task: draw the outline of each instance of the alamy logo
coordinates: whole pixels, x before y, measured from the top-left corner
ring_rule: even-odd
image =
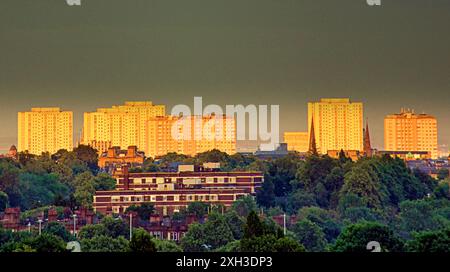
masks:
[[[81,6],[81,0],[66,0],[66,3],[70,6]]]

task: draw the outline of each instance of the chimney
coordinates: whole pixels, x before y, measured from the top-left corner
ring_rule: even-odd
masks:
[[[129,146],[127,152],[127,157],[136,157],[137,151],[137,146]]]

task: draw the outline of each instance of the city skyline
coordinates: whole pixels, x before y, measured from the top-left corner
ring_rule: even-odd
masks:
[[[401,108],[409,108],[435,116],[438,120],[440,145],[450,143],[449,76],[450,38],[447,34],[450,19],[447,14],[450,5],[448,1],[435,2],[414,0],[387,2],[378,8],[369,7],[361,1],[334,1],[328,0],[275,2],[263,0],[258,1],[211,3],[207,1],[137,1],[132,5],[125,5],[119,0],[86,2],[79,8],[68,7],[63,1],[42,0],[30,3],[21,1],[3,1],[0,5],[0,36],[2,60],[0,67],[0,124],[3,128],[0,137],[0,153],[6,152],[12,144],[17,143],[17,112],[34,107],[57,106],[74,112],[74,138],[77,139],[82,126],[82,113],[128,101],[151,100],[171,107],[178,104],[191,104],[193,96],[202,96],[207,104],[280,104],[281,131],[307,131],[307,102],[326,97],[347,97],[365,104],[365,116],[370,120],[372,145],[380,150],[383,146],[383,120],[386,115],[399,112]]]
[[[56,107],[39,108],[34,107],[28,112],[18,112],[18,150],[23,151],[27,150],[34,155],[43,152],[55,153],[59,149],[70,150],[78,144],[90,145],[102,153],[113,147],[124,148],[135,146],[149,156],[153,157],[155,152],[160,155],[172,152],[188,155],[194,155],[208,150],[217,149],[230,154],[237,152],[245,152],[236,140],[236,135],[240,133],[249,137],[249,120],[254,120],[248,115],[242,128],[247,130],[238,132],[233,128],[234,139],[225,137],[225,139],[202,135],[198,142],[193,141],[193,134],[186,139],[185,130],[181,133],[178,124],[176,129],[178,134],[169,140],[171,131],[180,118],[166,111],[166,104],[155,104],[151,101],[125,101],[123,105],[116,104],[109,108],[99,108],[95,111],[85,112],[82,132],[77,139],[73,127],[73,111]],[[310,128],[313,120],[317,131],[315,137],[319,144],[318,149],[323,154],[332,151],[342,150],[363,152],[364,133],[369,133],[362,128],[368,129],[368,119],[364,120],[364,103],[345,98],[321,98],[320,100],[308,102],[308,121]],[[447,156],[446,150],[440,154],[437,142],[438,122],[434,116],[427,114],[416,114],[414,110],[402,108],[399,113],[385,115],[384,122],[384,147],[374,149],[389,151],[430,151],[432,157],[436,159],[438,155]],[[280,132],[280,143],[294,144],[288,149],[302,152],[306,152],[310,143],[309,131]],[[233,127],[236,127],[235,119],[245,112],[240,112],[214,120],[215,127],[217,121],[227,123],[226,128],[221,126],[222,133],[228,135],[228,123],[223,120],[233,120]],[[211,133],[208,123],[211,117],[208,113],[202,112],[200,134]],[[412,115],[411,122],[405,123],[406,119],[386,128],[386,120],[402,117],[410,119]],[[397,140],[397,136],[391,133],[396,127],[402,137],[398,140],[405,143],[398,146],[387,143]],[[196,153],[192,150],[187,153],[186,144],[201,147]],[[195,122],[192,115],[188,125],[194,130]],[[217,128],[213,128],[213,134],[217,134]],[[264,141],[257,140],[252,142],[264,143]],[[417,119],[422,121],[417,123],[412,121]],[[185,148],[181,151],[180,144]],[[304,134],[300,139],[298,134]],[[288,141],[286,135],[291,135]],[[229,146],[233,142],[233,149]],[[182,133],[184,138],[179,138]],[[207,131],[202,131],[207,127]]]

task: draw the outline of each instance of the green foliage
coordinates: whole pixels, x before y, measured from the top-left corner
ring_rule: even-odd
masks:
[[[79,239],[91,239],[97,236],[107,236],[109,233],[108,229],[106,228],[104,224],[96,224],[94,225],[87,225],[82,227],[79,231],[78,235]]]
[[[239,216],[237,212],[233,210],[231,210],[224,214],[225,218],[225,219],[233,235],[234,239],[238,240],[242,238],[244,233],[243,234],[243,230],[245,223],[245,221],[243,217]]]
[[[91,208],[92,206],[93,200],[93,196],[95,193],[95,180],[93,175],[91,172],[87,171],[77,176],[74,181],[75,188],[74,197],[76,200],[81,206]]]
[[[324,233],[326,240],[330,243],[334,242],[340,233],[342,228],[342,225],[337,218],[337,214],[333,211],[326,210],[318,207],[307,207],[299,210],[297,216],[297,220],[308,220],[320,227],[320,228]]]
[[[299,221],[294,225],[293,230],[299,242],[309,251],[319,252],[324,250],[327,244],[326,240],[325,235],[320,227],[316,224],[307,219],[302,219],[304,220]]]
[[[148,221],[150,217],[154,212],[154,205],[150,203],[142,203],[141,205],[137,206],[138,205],[133,205],[127,208],[126,212],[136,212],[141,220]]]
[[[103,173],[99,173],[94,179],[94,186],[96,191],[114,190],[116,186],[116,180],[109,175],[110,174]]]
[[[341,194],[343,195],[351,193],[356,195],[367,200],[368,207],[380,207],[381,203],[379,192],[379,182],[375,174],[370,172],[373,171],[367,167],[357,166],[352,168],[352,170],[346,174],[344,180],[344,184],[341,189]]]
[[[1,191],[0,192],[0,212],[3,212],[9,205],[9,198],[7,194]]]
[[[208,214],[208,210],[209,206],[207,203],[201,202],[193,202],[189,204],[187,208],[187,213],[190,214],[195,215],[198,220],[202,219],[203,218]]]
[[[406,201],[400,203],[400,211],[399,215],[400,221],[400,225],[401,229],[409,233],[412,232],[417,232],[427,230],[435,230],[444,227],[445,222],[440,217],[437,213],[440,209],[449,205],[447,201],[442,201],[428,200],[424,200]]]
[[[215,252],[234,252],[232,253],[240,252],[240,241],[238,240],[234,241],[233,241],[215,250]]]
[[[194,224],[190,225],[189,230],[183,238],[181,244],[184,250],[190,252],[198,252],[214,250],[234,240],[233,233],[224,216],[217,213],[211,213],[205,224]]]
[[[296,192],[290,195],[289,200],[289,206],[288,210],[292,213],[293,213],[299,209],[304,207],[317,206],[317,205],[314,194],[301,190],[297,190]]]
[[[25,210],[53,204],[53,202],[58,195],[66,195],[69,191],[67,186],[63,184],[58,180],[58,176],[55,174],[42,174],[40,175],[28,173],[21,173],[20,176],[20,180],[21,202],[20,204],[21,208]]]
[[[181,252],[183,251],[182,248],[173,241],[163,240],[155,239],[152,241],[154,241],[156,248],[157,252]]]
[[[31,240],[28,245],[33,249],[34,249],[38,252],[45,253],[62,252],[66,252],[66,244],[63,239],[57,236],[47,233],[42,233],[42,234]]]
[[[367,252],[367,244],[372,241],[380,243],[382,251],[387,252],[399,252],[403,250],[403,242],[389,227],[373,222],[362,222],[356,224],[350,225],[345,228],[339,236],[334,246],[331,247],[332,251],[345,252]]]
[[[433,193],[434,196],[439,199],[445,199],[450,200],[450,180],[445,180],[441,182],[440,182],[438,186],[435,189]]]
[[[415,233],[413,235],[413,239],[407,242],[406,249],[411,252],[442,253],[450,253],[450,228],[440,230],[436,231],[427,231]]]
[[[72,235],[66,228],[63,224],[56,222],[49,222],[43,229],[43,233],[47,233],[61,238],[62,239],[66,242],[68,242],[74,240],[74,238]]]
[[[107,230],[108,236],[115,238],[117,238],[121,236],[124,237],[128,237],[129,235],[129,226],[126,221],[123,220],[119,218],[114,218],[109,216],[102,219],[101,223]]]
[[[261,221],[257,214],[253,211],[248,215],[246,224],[244,227],[244,236],[240,242],[240,251],[245,252],[300,252],[304,251],[304,247],[293,239],[288,237],[284,237],[280,229],[275,229],[268,224],[268,222]]]
[[[181,242],[181,246],[185,252],[203,252],[208,250],[207,244],[204,243],[204,229],[201,224],[197,223],[196,223],[189,225],[189,229],[188,231],[182,239]]]
[[[80,241],[81,247],[82,252],[129,252],[129,242],[125,238],[121,236],[117,238],[113,238],[108,236],[100,235],[101,236],[96,236],[91,239],[83,239]]]
[[[140,228],[133,230],[132,238],[129,244],[130,250],[133,252],[149,253],[157,251],[155,243],[154,243],[151,235],[145,230],[141,228]]]
[[[236,212],[239,216],[246,217],[253,211],[257,211],[258,209],[257,205],[253,197],[251,196],[245,196],[235,201],[232,206],[232,210],[236,211]]]
[[[76,154],[77,159],[78,159],[85,163],[94,174],[98,171],[98,157],[97,150],[96,150],[89,146],[83,145],[79,145],[78,147],[74,148],[73,152]]]
[[[439,180],[443,180],[449,178],[449,169],[447,168],[443,168],[439,169],[437,177]]]

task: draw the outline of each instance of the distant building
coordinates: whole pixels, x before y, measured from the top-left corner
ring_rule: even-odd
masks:
[[[347,98],[329,98],[314,102],[308,103],[308,123],[309,133],[311,136],[311,128],[315,129],[315,139],[317,150],[319,154],[327,154],[328,150],[356,150],[363,151],[363,103],[359,102],[352,102]]]
[[[143,151],[147,150],[147,124],[149,119],[158,116],[165,116],[165,105],[155,105],[150,101],[142,102],[125,102],[125,105],[115,106],[111,108],[100,108],[95,112],[88,112],[84,113],[84,123],[81,144],[92,146],[100,152],[106,152],[110,147],[117,146],[124,149],[130,146],[137,146],[139,150]]]
[[[108,149],[108,152],[104,152],[99,158],[98,164],[100,168],[105,169],[113,170],[124,165],[128,165],[130,167],[142,167],[145,160],[145,153],[138,151],[137,146],[131,146],[126,150],[122,150],[118,147],[113,147]]]
[[[382,156],[384,155],[388,155],[394,158],[398,157],[406,161],[413,160],[427,160],[432,159],[431,152],[427,151],[378,151],[378,155]]]
[[[438,131],[436,118],[427,114],[415,114],[414,111],[402,109],[400,113],[386,116],[384,120],[384,149],[391,151],[426,151],[431,153],[431,158],[437,159],[438,155],[437,153],[438,147]]]
[[[354,161],[356,161],[360,159],[363,155],[363,153],[358,150],[328,150],[327,155],[332,158],[337,159],[339,158],[341,152],[343,151],[346,157],[351,159]]]
[[[405,162],[407,165],[411,170],[416,169],[420,170],[421,172],[429,175],[434,178],[437,178],[440,170],[442,169],[446,169],[450,170],[450,161],[448,160],[409,160]]]
[[[257,150],[254,154],[257,158],[265,160],[271,159],[275,159],[284,157],[288,155],[289,153],[286,143],[280,143],[278,147],[274,150]]]
[[[156,210],[160,214],[165,215],[180,211],[188,206],[191,202],[205,202],[213,204],[222,204],[226,207],[230,207],[235,200],[247,195],[254,195],[263,182],[263,173],[259,172],[231,172],[209,171],[192,171],[196,168],[186,168],[181,171],[176,172],[140,173],[129,173],[128,168],[125,167],[114,174],[117,181],[117,185],[116,190],[110,191],[96,191],[94,198],[94,207],[95,211],[105,214],[116,214],[123,213],[130,205],[140,205],[141,203],[148,202],[154,205]]]
[[[9,150],[8,153],[0,155],[0,158],[9,158],[15,160],[19,159],[18,158],[18,153],[17,149],[15,145],[12,145]]]
[[[236,153],[236,123],[234,117],[210,115],[212,116],[189,116],[184,120],[178,116],[168,116],[151,118],[148,123],[147,130],[148,139],[147,146],[146,155],[153,158],[162,156],[168,153],[173,152],[186,155],[195,156],[196,154],[216,149],[231,155]]]
[[[309,137],[308,132],[285,132],[284,135],[284,141],[287,145],[288,151],[296,151],[301,153],[305,153],[308,152],[309,144]]]
[[[69,111],[63,111],[59,108],[32,108],[30,112],[18,112],[18,151],[20,152],[27,151],[32,154],[39,155],[44,152],[55,153],[61,149],[65,149],[69,151],[73,150],[73,112]]]

